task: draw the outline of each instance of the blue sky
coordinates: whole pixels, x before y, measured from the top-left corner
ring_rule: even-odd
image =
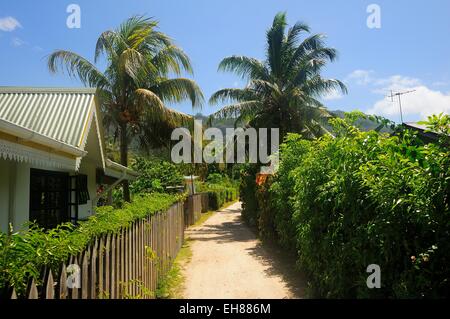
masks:
[[[216,90],[224,87],[243,86],[244,82],[232,74],[217,73],[217,66],[222,58],[235,54],[264,59],[265,33],[277,11],[286,11],[291,24],[299,20],[309,23],[313,33],[325,33],[328,37],[328,44],[339,50],[339,59],[326,68],[324,75],[345,81],[349,89],[349,95],[332,94],[323,100],[330,109],[359,110],[384,115],[394,120],[399,121],[398,106],[385,97],[391,89],[395,91],[416,90],[402,99],[406,121],[417,120],[431,113],[450,112],[450,0],[423,1],[417,0],[370,0],[321,0],[163,0],[104,0],[86,1],[42,0],[38,1],[10,0],[0,2],[0,86],[82,86],[79,82],[64,75],[50,75],[46,67],[46,56],[56,49],[72,50],[92,60],[96,39],[102,31],[113,28],[132,15],[143,14],[154,17],[160,22],[160,29],[172,37],[189,55],[194,65],[194,79],[199,83],[207,99]],[[69,29],[66,25],[67,16],[66,7],[72,3],[78,4],[81,9],[81,29]],[[381,8],[381,29],[370,29],[367,25],[367,6],[373,3]],[[173,105],[176,109],[189,113],[193,112],[188,103]],[[205,103],[202,113],[211,113],[219,108]]]

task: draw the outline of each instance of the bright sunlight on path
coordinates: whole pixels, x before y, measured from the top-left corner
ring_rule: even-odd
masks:
[[[189,229],[187,235],[191,240],[192,257],[188,263],[184,265],[183,274],[185,278],[184,298],[215,298],[219,299],[244,298],[274,298],[278,299],[285,298],[301,298],[303,294],[303,287],[298,283],[299,279],[293,268],[295,262],[291,260],[285,260],[277,254],[276,249],[263,247],[255,235],[241,220],[241,203],[236,203],[210,217],[203,225]]]

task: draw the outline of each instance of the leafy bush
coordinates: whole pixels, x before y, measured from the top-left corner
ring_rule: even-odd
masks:
[[[136,159],[135,163],[133,165],[133,169],[141,173],[137,180],[132,183],[131,187],[132,193],[153,192],[164,192],[168,186],[174,186],[183,185],[183,176],[181,167],[173,163],[167,161],[155,159],[151,160],[140,157]]]
[[[213,210],[217,210],[221,208],[225,203],[237,199],[238,195],[238,188],[236,182],[218,173],[213,173],[208,176],[206,183],[197,183],[196,186],[198,192],[207,192],[209,195],[209,208]]]
[[[259,170],[259,166],[255,164],[247,164],[241,168],[241,177],[240,181],[239,190],[240,197],[242,201],[242,218],[251,226],[257,226],[259,218],[259,209],[256,194],[257,185],[256,184],[256,175]]]
[[[292,220],[294,210],[293,203],[290,199],[294,196],[294,191],[295,179],[294,170],[298,165],[300,160],[309,150],[311,143],[302,139],[298,134],[288,134],[284,142],[280,147],[280,155],[282,159],[280,162],[279,169],[276,178],[270,186],[270,191],[265,194],[270,194],[271,200],[271,204],[268,208],[273,212],[274,226],[279,244],[284,248],[290,251],[295,251],[296,242],[292,239],[296,237],[296,228]]]
[[[361,132],[346,120],[334,119],[333,124],[337,137],[326,136],[316,141],[305,141],[296,135],[290,135],[282,147],[280,168],[266,196],[271,197],[274,225],[278,240],[286,247],[296,246],[298,263],[307,274],[312,288],[311,293],[317,297],[340,298],[377,298],[381,297],[414,298],[450,297],[449,268],[450,254],[450,158],[448,144],[432,144],[424,145],[414,132],[406,131],[396,136],[389,136],[374,132]],[[367,274],[366,269],[369,264],[378,264],[381,269],[381,289],[368,289],[366,285]],[[449,127],[450,117],[442,118],[433,122],[437,131],[446,131],[442,127]],[[269,217],[259,227],[270,231]],[[256,189],[251,183],[243,193]],[[244,200],[252,197],[243,195]],[[250,202],[251,207],[258,206]]]
[[[222,174],[218,173],[213,173],[207,176],[207,183],[214,184],[219,184],[223,182],[225,182],[225,184],[228,184],[228,179],[223,176]]]
[[[117,209],[107,206],[96,208],[96,214],[90,217],[87,221],[81,222],[79,226],[75,227],[71,224],[63,224],[54,229],[46,231],[35,225],[30,225],[29,230],[8,235],[0,233],[0,292],[6,293],[7,287],[15,287],[17,293],[22,296],[25,292],[28,280],[32,277],[39,282],[39,274],[44,266],[51,268],[54,273],[58,274],[60,264],[67,261],[70,256],[80,252],[96,237],[109,233],[117,233],[123,228],[129,227],[133,221],[140,219],[160,211],[165,211],[173,204],[182,199],[183,195],[154,194],[135,196],[133,203],[124,203],[123,208]]]

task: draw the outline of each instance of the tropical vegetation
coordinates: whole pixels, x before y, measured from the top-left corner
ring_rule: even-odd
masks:
[[[190,121],[191,116],[178,112],[167,107],[167,103],[181,102],[187,99],[191,101],[193,107],[201,106],[203,99],[202,91],[192,79],[180,77],[183,72],[192,73],[191,63],[187,55],[165,34],[157,30],[158,21],[136,15],[126,20],[117,29],[103,32],[99,37],[96,45],[93,63],[76,53],[59,49],[48,57],[48,67],[52,73],[65,70],[71,76],[77,77],[85,85],[97,88],[97,95],[106,127],[119,142],[120,150],[120,164],[128,166],[129,143],[133,141],[146,148],[169,144],[171,130]],[[130,201],[128,182],[124,181],[123,186],[125,201]],[[94,63],[99,63],[104,56],[107,66],[103,72],[98,69]],[[176,74],[177,78],[171,78],[170,74]]]
[[[219,70],[233,72],[249,82],[245,88],[225,88],[214,93],[208,101],[212,104],[232,102],[215,113],[214,117],[234,117],[239,121],[256,128],[279,128],[281,139],[288,132],[296,132],[307,138],[319,137],[326,132],[325,123],[330,114],[319,100],[323,95],[338,91],[346,93],[347,89],[340,80],[324,78],[321,73],[328,62],[334,61],[337,56],[336,50],[325,45],[324,34],[310,34],[310,28],[306,23],[298,22],[288,29],[286,13],[278,13],[275,17],[271,27],[267,32],[267,40],[266,59],[262,61],[246,56],[232,56],[224,58],[219,65]]]
[[[116,209],[110,206],[104,206],[96,209],[96,214],[87,220],[82,222],[76,227],[69,223],[61,225],[54,229],[49,230],[41,229],[35,224],[30,224],[28,229],[10,234],[0,233],[0,296],[10,296],[9,287],[14,287],[16,292],[20,297],[25,294],[29,280],[33,277],[40,285],[40,275],[43,267],[50,267],[54,275],[58,274],[63,263],[67,262],[70,256],[74,256],[83,251],[95,239],[107,234],[114,234],[131,226],[133,222],[158,212],[165,211],[176,202],[184,199],[184,194],[173,195],[153,193],[144,195],[135,196],[133,203],[125,203],[122,208]]]
[[[255,191],[253,198],[244,196],[245,208],[243,214],[247,220],[253,220],[263,237],[277,240],[281,245],[297,254],[298,264],[308,276],[311,296],[333,298],[432,298],[450,296],[448,267],[450,244],[450,157],[448,132],[450,125],[450,116],[432,116],[428,124],[434,131],[443,134],[440,142],[425,144],[420,140],[415,132],[406,130],[393,136],[372,131],[363,133],[352,124],[351,118],[331,120],[337,134],[335,138],[328,135],[310,142],[295,134],[289,134],[281,148],[281,158],[280,169],[274,177],[263,185],[250,185]],[[366,282],[368,275],[366,268],[372,264],[380,265],[382,274],[381,289],[367,289]]]

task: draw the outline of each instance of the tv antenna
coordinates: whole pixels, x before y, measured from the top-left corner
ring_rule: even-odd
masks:
[[[392,102],[394,102],[394,98],[397,97],[398,97],[399,106],[401,121],[402,125],[403,123],[403,118],[402,109],[401,96],[415,92],[417,90],[413,90],[401,92],[395,92],[392,90],[391,89],[391,94],[387,97],[390,97]]]

